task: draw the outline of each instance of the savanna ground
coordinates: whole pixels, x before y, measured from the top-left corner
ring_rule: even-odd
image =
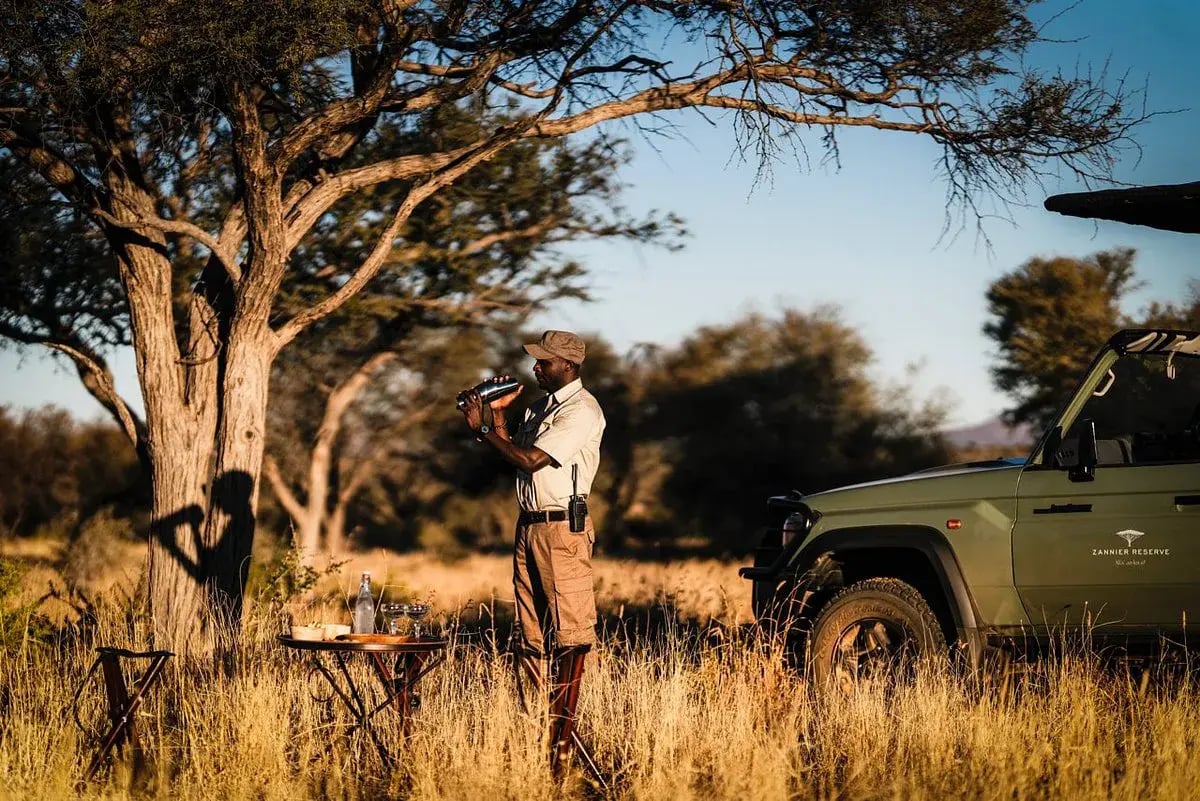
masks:
[[[1080,654],[1061,655],[1003,678],[978,679],[936,669],[900,687],[868,687],[847,696],[809,686],[787,665],[779,646],[752,632],[747,587],[736,577],[735,564],[698,560],[651,564],[601,558],[596,563],[604,638],[586,670],[580,708],[583,729],[618,798],[919,799],[1192,799],[1200,786],[1200,690],[1186,672],[1132,674]],[[313,700],[306,668],[273,640],[284,624],[283,611],[265,601],[252,606],[231,674],[212,662],[173,663],[137,719],[145,752],[137,770],[128,758],[79,794],[74,786],[88,762],[89,744],[69,719],[66,702],[93,658],[92,643],[145,647],[144,629],[127,607],[136,566],[79,578],[98,597],[97,618],[85,638],[62,638],[53,643],[18,642],[0,655],[0,798],[359,799],[517,799],[605,797],[576,770],[560,786],[550,780],[543,722],[519,710],[503,645],[512,618],[507,558],[477,555],[455,563],[381,553],[361,554],[322,579],[321,593],[338,599],[355,589],[358,571],[368,568],[394,598],[431,597],[453,642],[448,661],[423,681],[423,703],[408,741],[385,725],[382,733],[399,754],[399,767],[388,770],[363,738],[344,736],[345,712]],[[23,591],[36,598],[82,559],[49,542],[7,546],[6,560],[26,566]],[[348,611],[335,604],[301,614],[348,621]],[[87,557],[137,565],[134,545],[124,560],[118,550]],[[84,712],[97,712],[98,693],[84,693]],[[51,599],[43,609],[64,616],[68,608]]]

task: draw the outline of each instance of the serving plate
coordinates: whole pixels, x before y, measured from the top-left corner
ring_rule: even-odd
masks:
[[[424,638],[419,639],[408,635],[398,635],[375,633],[351,633],[338,636],[335,640],[364,643],[391,644],[414,643],[423,641]]]

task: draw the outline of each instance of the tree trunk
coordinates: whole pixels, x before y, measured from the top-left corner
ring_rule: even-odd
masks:
[[[275,348],[263,313],[235,320],[239,298],[215,259],[206,269],[188,307],[187,334],[182,342],[177,338],[173,302],[172,269],[160,236],[109,231],[128,296],[138,372],[146,411],[145,442],[152,485],[152,517],[149,535],[149,601],[153,646],[183,654],[208,652],[239,626],[253,534],[257,481],[261,466],[268,370]],[[122,219],[152,215],[153,203],[136,185],[114,176],[112,216]]]
[[[203,536],[206,504],[206,488],[211,451],[207,443],[195,441],[177,425],[164,432],[160,424],[152,427],[150,438],[152,473],[152,518],[149,540],[149,596],[153,645],[180,653],[207,650],[201,639],[201,624],[205,616],[203,600],[198,590],[204,580],[205,546]],[[157,416],[149,415],[149,420],[161,424]]]
[[[337,554],[344,547],[343,528],[349,499],[340,497],[330,506],[330,479],[334,466],[335,447],[346,413],[368,384],[373,374],[384,365],[396,359],[397,353],[384,351],[371,356],[330,393],[309,459],[308,477],[304,505],[300,506],[275,469],[271,471],[271,482],[279,498],[297,526],[296,544],[300,547],[305,565],[312,565],[316,555],[324,550]]]
[[[220,419],[216,433],[217,447],[203,540],[207,546],[203,567],[206,616],[204,622],[209,642],[216,642],[224,633],[236,633],[241,623],[244,593],[254,539],[259,483],[263,459],[270,365],[273,353],[268,330],[263,326],[257,331],[234,330],[229,343],[220,390]]]
[[[321,539],[322,526],[326,515],[330,473],[332,468],[334,442],[340,427],[341,417],[349,403],[337,404],[338,390],[334,390],[327,403],[323,422],[317,433],[316,440],[310,456],[307,493],[307,502],[303,517],[297,521],[299,543],[304,564],[311,565],[322,546]],[[341,405],[337,411],[333,412],[334,405]]]
[[[323,517],[323,510],[310,507],[305,508],[296,519],[296,531],[295,544],[299,548],[302,562],[306,565],[312,565],[315,556],[322,548],[322,540],[321,533]]]
[[[345,528],[349,502],[349,498],[339,499],[330,513],[329,513],[325,527],[325,542],[327,552],[334,557],[340,556],[345,550],[347,538]]]
[[[216,417],[214,384],[216,343],[210,341],[204,353],[187,354],[196,358],[194,365],[181,354],[174,320],[172,268],[161,234],[137,233],[114,227],[106,230],[128,298],[133,342],[146,416],[144,451],[150,467],[152,514],[148,540],[148,575],[152,645],[181,653],[204,647],[199,636],[206,611],[199,590],[205,579],[205,543],[206,491]],[[112,200],[109,213],[116,219],[129,222],[154,213],[153,199],[138,185],[136,158],[127,158],[122,162],[129,172],[115,170],[106,175]],[[211,306],[202,316],[197,311],[207,300],[196,297],[193,318],[212,319]]]

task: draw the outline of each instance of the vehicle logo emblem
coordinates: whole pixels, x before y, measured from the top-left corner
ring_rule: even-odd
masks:
[[[1147,565],[1147,559],[1167,558],[1171,556],[1170,548],[1151,548],[1133,547],[1134,543],[1145,536],[1145,532],[1132,529],[1124,529],[1114,534],[1126,543],[1126,548],[1114,547],[1110,548],[1100,547],[1091,549],[1091,556],[1096,557],[1117,557],[1112,564],[1116,567],[1143,567]]]
[[[1116,533],[1116,535],[1126,541],[1128,547],[1132,547],[1134,541],[1144,536],[1144,532],[1131,529],[1127,529]]]

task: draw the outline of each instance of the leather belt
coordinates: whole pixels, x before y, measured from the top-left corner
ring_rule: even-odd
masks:
[[[522,510],[519,514],[518,521],[520,525],[540,524],[545,523],[566,521],[568,518],[567,512],[563,510],[529,511]]]

